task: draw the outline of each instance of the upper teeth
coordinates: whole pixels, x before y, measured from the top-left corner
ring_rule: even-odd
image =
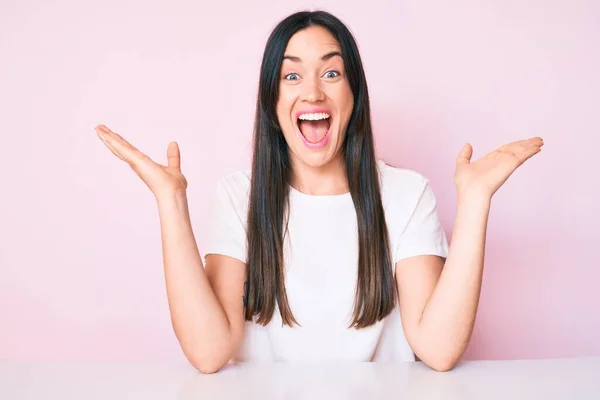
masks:
[[[299,116],[299,119],[304,120],[317,120],[326,119],[330,117],[331,116],[327,113],[304,113]]]

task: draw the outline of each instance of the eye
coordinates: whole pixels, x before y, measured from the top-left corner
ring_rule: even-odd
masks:
[[[287,74],[284,78],[284,79],[289,80],[295,80],[299,79],[299,75],[295,73],[289,73],[291,74]],[[295,75],[295,78],[292,79],[292,77],[294,77]]]
[[[330,78],[334,78],[340,75],[339,71],[331,70],[327,72],[326,71],[325,77]],[[332,75],[333,74],[335,75]]]

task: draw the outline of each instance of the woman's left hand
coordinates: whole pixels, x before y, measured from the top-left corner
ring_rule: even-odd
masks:
[[[525,140],[521,140],[507,144],[488,154],[475,162],[471,163],[471,158],[473,153],[473,149],[471,145],[467,143],[462,149],[457,159],[457,164],[454,179],[459,194],[468,193],[476,193],[490,199],[494,194],[506,181],[515,170],[527,160],[536,154],[540,152],[543,145],[543,139],[539,137],[536,137]]]

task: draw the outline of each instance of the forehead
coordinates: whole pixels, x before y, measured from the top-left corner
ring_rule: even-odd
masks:
[[[341,51],[339,43],[327,29],[319,26],[313,26],[297,32],[289,39],[285,52],[285,56],[293,56],[301,58],[302,60],[319,59],[325,54],[332,51]]]

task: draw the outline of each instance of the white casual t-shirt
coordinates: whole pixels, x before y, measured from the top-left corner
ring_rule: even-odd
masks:
[[[244,339],[234,361],[302,361],[335,360],[372,361],[414,361],[414,356],[403,331],[398,302],[390,315],[370,327],[361,329],[349,328],[352,314],[358,268],[358,235],[356,213],[350,193],[324,196],[308,195],[290,187],[290,206],[288,231],[284,243],[284,256],[286,291],[292,313],[301,326],[290,327],[283,324],[277,306],[271,322],[265,327],[247,320]],[[390,166],[379,160],[377,164],[380,172],[382,197],[394,266],[397,261],[416,255],[436,255],[446,258],[448,253],[447,239],[438,218],[436,200],[427,179],[415,171]],[[246,224],[250,184],[250,170],[227,175],[218,182],[213,201],[206,240],[203,244],[204,256],[212,253],[226,255],[247,262]]]

